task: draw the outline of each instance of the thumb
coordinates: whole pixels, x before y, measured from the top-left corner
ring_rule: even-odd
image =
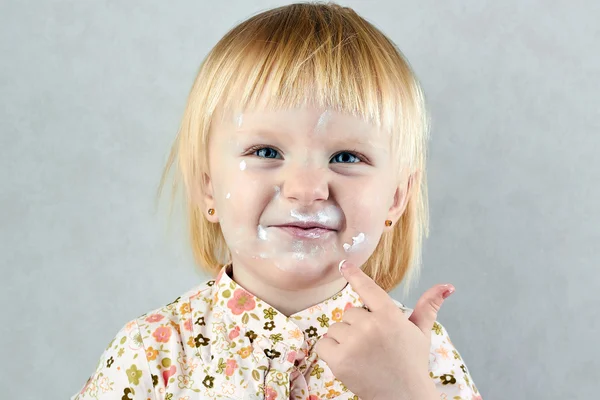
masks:
[[[437,315],[445,299],[451,295],[455,290],[454,286],[450,284],[444,285],[436,285],[428,290],[419,298],[411,315],[408,319],[412,322],[428,337],[430,337],[433,326],[437,318]]]

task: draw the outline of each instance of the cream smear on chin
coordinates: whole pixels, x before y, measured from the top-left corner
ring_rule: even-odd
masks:
[[[281,251],[274,247],[263,249],[253,258],[257,259],[270,260],[275,267],[282,271],[304,274],[321,274],[328,266],[324,256],[328,253],[337,253],[338,247],[336,243],[329,244],[325,246],[321,244],[308,242],[304,240],[293,240],[291,251]],[[257,230],[257,238],[265,243],[272,243],[272,239],[274,239],[262,225],[258,225]]]

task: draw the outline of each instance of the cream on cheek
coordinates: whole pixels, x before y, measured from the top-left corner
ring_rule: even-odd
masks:
[[[365,242],[366,237],[364,233],[365,232],[360,232],[359,234],[353,237],[352,238],[352,244],[346,243],[344,243],[343,247],[346,252],[356,251],[360,249],[360,245]]]

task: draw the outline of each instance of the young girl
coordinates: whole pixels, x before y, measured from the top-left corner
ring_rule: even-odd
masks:
[[[284,6],[255,15],[229,31],[208,54],[192,87],[180,129],[159,188],[178,155],[173,195],[180,180],[183,184],[193,253],[198,264],[215,277],[195,286],[165,306],[149,312],[125,324],[104,351],[94,373],[74,399],[367,399],[481,399],[469,372],[443,326],[434,320],[441,303],[454,289],[449,285],[438,285],[427,291],[412,310],[386,294],[404,279],[406,291],[419,272],[422,234],[429,234],[425,169],[428,123],[422,91],[407,61],[387,37],[349,8],[334,4],[304,3]],[[349,266],[345,272],[337,270],[340,263]]]

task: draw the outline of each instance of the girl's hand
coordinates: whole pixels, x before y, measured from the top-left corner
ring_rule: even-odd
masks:
[[[358,267],[343,261],[342,274],[369,309],[354,307],[345,311],[341,322],[332,324],[325,335],[315,344],[315,351],[328,365],[336,377],[351,391],[362,399],[369,400],[388,400],[429,399],[438,398],[434,383],[428,375],[428,367],[431,338],[431,332],[439,310],[443,302],[455,289],[450,285],[437,285],[426,291],[418,301],[410,318],[405,315],[388,294]]]

